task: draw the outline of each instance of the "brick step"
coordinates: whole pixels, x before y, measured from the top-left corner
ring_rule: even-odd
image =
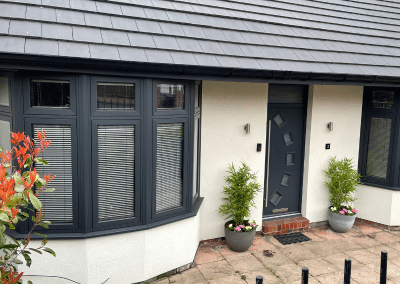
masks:
[[[294,217],[296,218],[291,218],[275,220],[271,221],[264,221],[262,227],[262,232],[264,236],[282,235],[285,234],[296,232],[305,232],[309,230],[309,221],[307,218],[303,217]]]

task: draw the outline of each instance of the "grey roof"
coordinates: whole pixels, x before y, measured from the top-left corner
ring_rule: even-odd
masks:
[[[120,0],[104,1],[82,0],[0,0],[0,53],[5,53],[109,60],[180,65],[263,70],[272,70],[400,77],[400,3],[388,0],[181,0]]]

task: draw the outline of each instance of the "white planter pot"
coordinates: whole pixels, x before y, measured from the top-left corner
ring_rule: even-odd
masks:
[[[333,212],[329,209],[328,218],[329,224],[331,228],[335,231],[340,233],[344,233],[350,230],[350,229],[353,225],[355,221],[356,215],[344,215],[337,213]]]

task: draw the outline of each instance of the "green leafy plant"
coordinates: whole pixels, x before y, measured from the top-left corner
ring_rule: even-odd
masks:
[[[330,159],[328,169],[324,170],[324,172],[328,178],[325,182],[325,184],[329,190],[330,210],[337,213],[344,215],[353,215],[357,213],[357,210],[349,206],[355,201],[354,194],[357,189],[356,186],[361,183],[360,180],[361,176],[353,167],[352,159],[345,158],[341,159],[336,159],[338,158],[334,157]]]
[[[237,171],[233,164],[229,165],[228,170],[229,175],[224,180],[229,184],[223,188],[223,190],[225,197],[223,198],[224,202],[219,208],[219,214],[227,216],[226,219],[230,218],[232,221],[227,223],[228,229],[239,232],[249,231],[254,230],[257,226],[253,220],[250,226],[249,221],[244,219],[250,217],[250,207],[255,207],[254,199],[261,188],[260,184],[257,181],[256,173],[251,172],[250,168],[242,161],[242,165]],[[238,228],[241,230],[234,230]]]
[[[50,174],[45,175],[41,178],[33,165],[37,164],[47,165],[47,161],[37,156],[42,152],[50,145],[50,141],[46,141],[46,132],[38,132],[38,141],[33,141],[22,133],[17,133],[11,133],[12,139],[9,141],[13,144],[11,151],[4,151],[0,148],[0,187],[0,250],[3,254],[0,258],[0,280],[2,284],[22,283],[21,277],[24,273],[18,273],[17,266],[24,263],[21,259],[25,259],[25,265],[30,267],[32,263],[30,255],[33,252],[41,254],[45,252],[55,255],[54,251],[46,246],[47,242],[46,235],[39,233],[33,233],[44,237],[40,246],[35,248],[28,247],[31,239],[30,236],[38,225],[48,229],[49,222],[43,220],[44,216],[42,209],[42,204],[37,196],[41,193],[47,191],[49,192],[55,190],[50,188],[46,188],[48,184],[54,177],[50,177]],[[26,221],[29,217],[28,210],[34,211],[35,216],[31,216],[33,223],[31,230],[24,239],[18,240],[11,237],[8,242],[5,235],[6,228],[14,230],[16,224],[20,221]],[[33,283],[28,280],[28,284]]]

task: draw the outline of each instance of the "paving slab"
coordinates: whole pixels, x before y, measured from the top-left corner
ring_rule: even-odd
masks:
[[[342,252],[335,247],[328,241],[323,240],[325,241],[310,242],[304,243],[303,246],[307,248],[315,254],[320,257],[325,256],[336,254]]]
[[[225,258],[232,255],[235,256],[246,256],[251,254],[250,251],[240,252],[235,252],[231,250],[230,249],[227,245],[220,245],[213,248],[215,249]]]
[[[375,254],[376,256],[376,258],[380,259],[381,257],[381,253],[384,249],[385,250],[388,252],[388,258],[389,260],[392,259],[400,258],[400,251],[392,247],[384,245],[380,245],[378,246],[373,247],[366,249],[369,251]]]
[[[362,264],[354,263],[352,263],[351,278],[355,280],[357,282],[364,284],[374,284],[379,283],[380,277],[379,273],[378,273],[366,265]]]
[[[387,232],[378,232],[380,233],[372,234],[371,233],[371,237],[377,241],[383,244],[388,244],[394,242],[398,242],[400,241],[400,237],[394,235]]]
[[[217,279],[211,280],[207,283],[214,284],[246,284],[247,282],[243,279],[241,279],[240,275],[236,274],[237,275],[232,275]]]
[[[263,278],[263,283],[274,284],[281,284],[285,283],[283,282],[268,269],[264,269],[262,270],[261,270],[249,272],[243,274],[241,274],[246,276],[246,282],[250,284],[256,283],[256,277],[258,276],[262,276]]]
[[[345,254],[348,254],[350,258],[354,259],[364,264],[380,262],[380,258],[376,256],[376,254],[364,249],[362,250],[360,250],[350,251]]]
[[[344,272],[336,272],[332,273],[320,275],[315,276],[315,277],[320,283],[327,284],[343,284],[344,280]],[[351,283],[354,284],[360,284],[354,280],[351,280]]]
[[[221,253],[213,247],[204,247],[200,246],[196,255],[195,260],[194,260],[196,264],[201,264],[213,262],[222,260],[224,259]]]
[[[300,245],[296,245],[298,246],[293,246],[285,248],[280,249],[282,253],[283,253],[295,262],[298,262],[304,260],[315,258],[317,258],[317,255],[315,254],[309,249],[304,246]]]
[[[327,257],[323,257],[324,260],[330,263],[336,267],[339,271],[343,271],[344,269],[345,259],[348,258],[349,258],[349,256],[343,253],[338,253],[338,254],[326,256]],[[358,263],[358,261],[354,259],[352,259],[352,263]]]
[[[228,263],[226,260],[221,260],[223,261],[219,261],[201,264],[197,265],[198,268],[202,275],[209,281],[233,276],[236,277],[238,276],[234,269]]]
[[[273,256],[266,256],[262,253],[254,253],[254,256],[266,266],[266,267],[271,268],[277,266],[282,265],[286,263],[290,263],[295,264],[291,259],[281,252],[279,251],[275,252],[271,252]]]
[[[367,235],[361,235],[353,237],[352,236],[351,240],[360,246],[364,248],[367,248],[380,245],[381,243],[372,238]]]
[[[338,270],[338,268],[334,265],[328,262],[321,258],[317,258],[315,259],[305,260],[298,263],[299,266],[309,268],[309,273],[313,276],[321,275],[323,274],[327,274]]]
[[[233,255],[225,257],[228,262],[233,268],[235,271],[239,271],[240,274],[247,272],[255,271],[265,269],[265,267],[262,262],[253,255],[249,254],[244,256],[240,255]]]
[[[323,239],[317,236],[311,232],[304,232],[302,233],[313,241],[325,241],[325,239]]]
[[[267,239],[261,236],[256,236],[256,237],[253,242],[253,243],[249,249],[250,252],[261,252],[265,250],[271,250],[276,249],[276,246],[271,243],[267,241]]]
[[[173,282],[171,283],[190,284],[201,284],[208,283],[206,279],[197,267],[195,267],[177,274],[170,276],[169,281],[171,282],[165,282],[168,283]]]
[[[383,231],[382,230],[378,228],[366,225],[361,225],[361,224],[356,226],[358,230],[364,234],[368,234],[375,233]]]
[[[355,228],[351,228],[348,232],[344,233],[339,233],[339,235],[345,238],[349,238],[357,236],[363,233],[360,232],[360,231]]]
[[[387,279],[389,279],[393,281],[397,278],[399,281],[400,279],[400,267],[395,264],[392,262],[388,261],[387,272]],[[371,263],[367,265],[367,266],[375,271],[375,272],[380,273],[380,267],[381,267],[380,263]],[[399,283],[400,283],[400,282],[396,282]]]
[[[348,251],[361,249],[364,248],[354,242],[353,239],[354,238],[345,238],[343,239],[338,239],[329,241],[329,244],[335,247],[339,250],[345,253]]]
[[[326,240],[333,240],[338,239],[342,239],[344,238],[335,233],[331,230],[316,229],[312,231],[315,235]]]
[[[296,281],[300,277],[301,279],[302,271],[302,267],[293,263],[285,263],[285,264],[271,268],[271,271],[281,279],[285,284],[288,283],[296,283],[293,281]]]

